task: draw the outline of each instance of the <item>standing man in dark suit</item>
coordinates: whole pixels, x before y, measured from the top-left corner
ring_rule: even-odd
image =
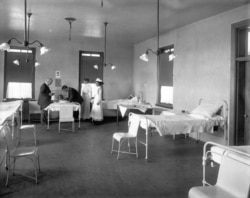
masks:
[[[76,89],[66,86],[68,85],[63,85],[62,88],[62,90],[68,93],[68,98],[66,99],[70,102],[76,102],[80,104],[84,103],[83,102],[83,98],[82,97]]]
[[[38,99],[38,105],[40,105],[40,109],[42,110],[41,117],[41,123],[42,123],[46,122],[47,118],[46,113],[44,109],[50,104],[52,103],[51,96],[54,94],[52,93],[51,92],[51,91],[49,87],[52,84],[53,80],[54,79],[49,78],[41,85],[40,90],[40,91]]]

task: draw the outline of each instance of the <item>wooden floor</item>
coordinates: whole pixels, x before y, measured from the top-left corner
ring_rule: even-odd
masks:
[[[48,132],[45,125],[37,124],[37,133],[41,167],[41,171],[38,185],[29,179],[18,176],[10,176],[9,188],[4,186],[6,174],[2,163],[0,171],[0,197],[19,197],[17,198],[37,197],[47,198],[52,197],[70,197],[74,198],[81,197],[105,197],[110,198],[115,197],[119,198],[126,197],[146,198],[148,197],[183,198],[188,196],[188,190],[193,186],[201,185],[202,177],[202,142],[197,143],[191,138],[185,140],[184,136],[176,136],[176,140],[173,140],[171,136],[160,137],[157,133],[149,138],[149,163],[145,159],[145,147],[139,143],[139,159],[132,155],[122,154],[120,160],[116,160],[116,154],[110,155],[112,134],[118,130],[115,120],[106,120],[106,122],[100,125],[94,125],[89,122],[81,122],[81,129],[76,131],[76,133],[68,132],[57,133],[57,123],[52,123],[51,128]],[[119,131],[127,131],[127,121],[120,121]],[[209,178],[211,181],[215,181],[216,177],[215,171],[211,170]],[[21,161],[19,168],[27,168],[27,162]],[[139,139],[145,139],[143,130],[140,130]]]

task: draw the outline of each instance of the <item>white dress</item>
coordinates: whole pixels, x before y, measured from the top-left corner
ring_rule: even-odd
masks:
[[[91,118],[92,116],[93,121],[101,121],[103,120],[103,116],[102,99],[102,87],[97,87],[96,93],[95,93],[93,102],[92,106],[92,110],[90,116]]]
[[[81,95],[84,100],[84,102],[82,104],[82,116],[80,116],[84,119],[89,119],[90,117],[90,106],[92,94],[92,89],[90,85],[88,84],[83,84],[81,91]]]

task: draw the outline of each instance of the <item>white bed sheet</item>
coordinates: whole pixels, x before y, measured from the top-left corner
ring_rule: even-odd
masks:
[[[0,102],[0,125],[1,125],[11,116],[18,110],[21,108],[22,108],[23,101],[21,100],[15,100],[17,101],[5,102]]]
[[[189,114],[182,113],[180,114],[175,114],[166,116],[162,115],[138,115],[141,119],[141,127],[145,129],[147,128],[145,127],[155,127],[160,136],[166,135],[181,134],[185,134],[195,132],[200,132],[198,133],[207,132],[211,132],[212,134],[214,126],[219,126],[217,125],[223,126],[225,122],[225,121],[222,116],[217,116],[211,119],[207,119],[195,118],[189,115]]]
[[[79,111],[78,118],[78,127],[80,130],[81,110],[81,105],[79,103],[75,102],[69,102],[64,100],[62,101],[52,103],[44,109],[48,112],[48,119],[47,126],[47,130],[49,130],[50,122],[50,111],[60,111],[60,107],[63,106],[73,106],[73,110],[75,111]]]
[[[117,106],[120,105],[134,105],[139,104],[138,102],[130,99],[119,99],[115,100],[104,100],[102,101],[103,109],[110,109],[117,110]]]

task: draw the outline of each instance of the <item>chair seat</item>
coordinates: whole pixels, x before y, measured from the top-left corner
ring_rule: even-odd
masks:
[[[19,128],[22,130],[29,129],[34,129],[35,127],[35,125],[23,125]]]
[[[118,141],[119,141],[123,138],[133,138],[137,137],[133,135],[132,134],[120,132],[117,132],[113,134],[113,138],[117,140]]]
[[[60,118],[60,120],[58,121],[63,122],[74,122],[74,118]]]
[[[220,187],[218,186],[208,186],[204,187],[200,186],[198,187],[194,187],[190,189],[188,198],[237,198]]]
[[[16,147],[15,149],[10,152],[10,156],[20,156],[24,157],[25,156],[36,155],[37,153],[37,147]]]

